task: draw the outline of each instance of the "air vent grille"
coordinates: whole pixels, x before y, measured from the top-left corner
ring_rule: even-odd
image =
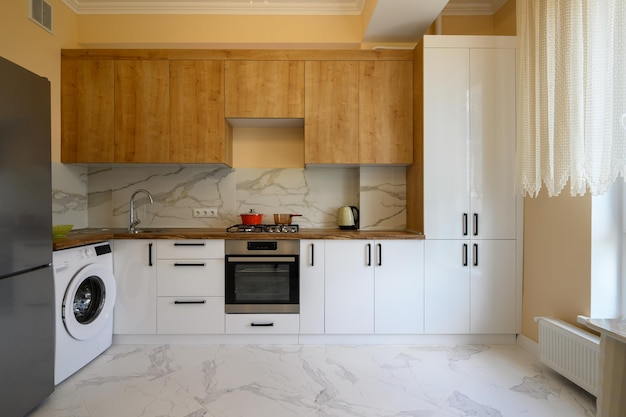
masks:
[[[44,0],[31,0],[31,13],[30,18],[52,34],[52,24],[53,19],[52,16],[52,6]]]

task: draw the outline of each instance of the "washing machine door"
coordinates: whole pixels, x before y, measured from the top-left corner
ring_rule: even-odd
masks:
[[[70,335],[78,340],[87,340],[97,336],[112,319],[113,310],[116,296],[116,288],[114,276],[110,270],[99,264],[89,264],[79,270],[71,280],[66,290],[62,308],[64,325]]]

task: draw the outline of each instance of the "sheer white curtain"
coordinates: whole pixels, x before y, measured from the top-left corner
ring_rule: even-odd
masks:
[[[604,194],[618,176],[626,177],[626,0],[517,0],[518,59],[518,130],[517,163],[518,183],[524,194],[536,197],[544,184],[550,196],[558,195],[569,180],[571,195],[581,195],[589,192],[594,195]]]

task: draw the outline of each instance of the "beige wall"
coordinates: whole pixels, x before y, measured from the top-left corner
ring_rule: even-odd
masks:
[[[581,314],[586,315],[590,314],[591,284],[591,196],[571,197],[568,188],[560,196],[549,198],[544,192],[537,198],[525,198],[524,235],[524,278],[522,324],[522,333],[534,341],[538,341],[538,327],[533,318],[539,316],[553,316],[576,325],[576,315]]]
[[[46,0],[53,6],[53,35],[48,32],[29,19],[28,0],[4,0],[0,6],[0,56],[18,64],[41,76],[48,78],[51,83],[52,151],[52,161],[60,161],[60,49],[65,48],[71,48],[76,47],[76,16],[59,0]]]

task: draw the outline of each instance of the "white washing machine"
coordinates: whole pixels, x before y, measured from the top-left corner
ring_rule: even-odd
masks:
[[[116,296],[116,287],[113,272],[113,260],[110,243],[106,242],[52,252],[55,287],[55,311],[56,333],[55,368],[55,386],[66,379],[106,350],[112,343],[113,313]]]

